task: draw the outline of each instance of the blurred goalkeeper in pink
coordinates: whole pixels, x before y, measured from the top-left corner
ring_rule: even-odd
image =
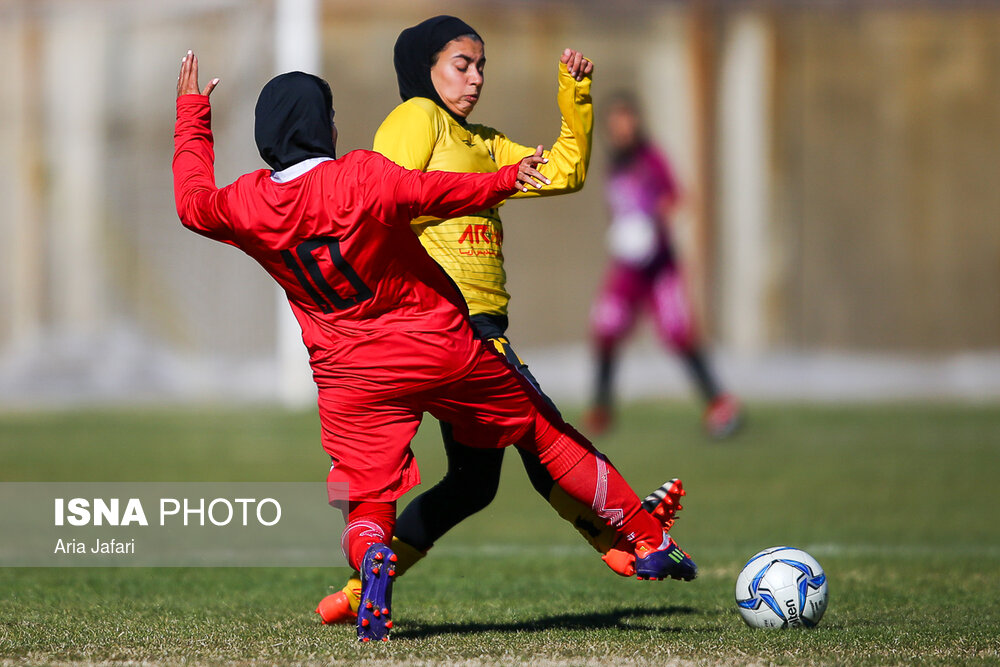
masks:
[[[739,403],[721,388],[702,349],[685,289],[678,257],[671,239],[669,224],[679,199],[679,187],[666,157],[647,139],[637,104],[631,95],[618,94],[606,104],[606,130],[611,149],[611,162],[606,187],[606,197],[611,219],[608,231],[608,243],[612,262],[591,313],[591,322],[597,363],[596,384],[593,404],[586,421],[592,432],[602,433],[611,425],[613,415],[612,384],[620,345],[643,308],[650,307],[659,336],[680,357],[706,405],[703,424],[711,436],[719,438],[728,436],[737,430],[742,420]]]

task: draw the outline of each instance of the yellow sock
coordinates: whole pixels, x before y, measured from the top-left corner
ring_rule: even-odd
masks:
[[[549,503],[561,517],[573,525],[589,544],[602,554],[607,553],[615,543],[618,537],[617,531],[596,515],[592,508],[581,503],[571,497],[559,485],[554,485],[549,496]]]
[[[390,547],[396,555],[398,560],[395,565],[396,573],[396,577],[401,576],[411,567],[425,556],[427,552],[423,552],[393,536]]]
[[[360,605],[360,601],[362,585],[359,573],[355,570],[342,590],[346,595],[352,611],[357,612]]]

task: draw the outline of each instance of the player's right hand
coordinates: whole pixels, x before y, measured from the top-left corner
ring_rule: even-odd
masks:
[[[520,161],[517,173],[516,183],[516,187],[523,192],[527,192],[529,188],[540,189],[545,185],[551,184],[551,180],[540,173],[535,167],[548,162],[547,158],[542,157],[543,149],[543,145],[538,145],[533,155],[524,158]]]
[[[177,96],[192,94],[199,94],[209,96],[220,81],[220,78],[213,78],[202,91],[198,84],[198,63],[197,58],[190,49],[183,59],[177,82]]]

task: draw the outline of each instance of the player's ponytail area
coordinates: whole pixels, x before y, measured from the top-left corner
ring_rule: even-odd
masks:
[[[618,577],[532,489],[514,452],[508,453],[497,498],[486,510],[464,522],[392,584],[391,641],[360,642],[354,625],[323,626],[314,611],[318,598],[344,585],[346,568],[0,568],[0,664],[74,664],[351,664],[376,660],[394,664],[580,664],[747,665],[776,664],[927,665],[996,664],[1000,657],[1000,609],[995,605],[1000,558],[995,475],[1000,466],[1000,412],[993,406],[918,405],[818,406],[752,404],[753,425],[730,443],[713,443],[702,434],[694,403],[622,405],[615,431],[596,442],[636,489],[650,490],[671,477],[682,477],[687,494],[671,532],[700,565],[696,581],[640,581]],[[321,481],[325,472],[316,415],[263,409],[217,412],[176,408],[168,411],[0,414],[1,481]],[[823,565],[829,589],[829,606],[814,629],[754,630],[743,625],[733,596],[737,576],[749,556],[780,543],[804,549]],[[445,466],[436,424],[428,420],[413,443],[424,481],[439,479]],[[387,574],[393,561],[373,557],[372,566]]]

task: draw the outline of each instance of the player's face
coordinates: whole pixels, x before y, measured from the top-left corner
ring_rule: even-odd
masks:
[[[460,37],[448,43],[437,55],[437,60],[431,68],[431,79],[436,91],[449,110],[463,119],[470,114],[478,102],[484,82],[485,57],[483,43],[470,37]]]
[[[626,150],[633,147],[638,140],[639,130],[639,120],[635,111],[625,105],[617,104],[610,109],[607,116],[606,127],[609,140],[613,148],[617,150]]]

